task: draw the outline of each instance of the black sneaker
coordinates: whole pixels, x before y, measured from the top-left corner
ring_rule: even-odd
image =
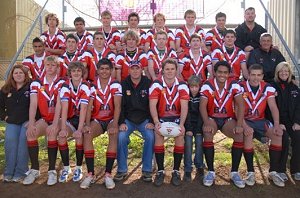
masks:
[[[155,177],[154,181],[154,185],[157,186],[161,186],[164,182],[164,176],[165,178],[164,171],[162,170],[160,171],[158,171]]]
[[[184,177],[184,181],[187,182],[191,182],[191,172],[185,172]]]
[[[204,174],[204,168],[197,168],[196,177],[198,177],[203,178]]]
[[[121,181],[126,178],[127,174],[127,172],[117,172],[114,177],[113,180],[116,181]]]
[[[148,182],[152,182],[152,173],[150,172],[144,172],[143,171],[142,176],[143,181]]]
[[[181,185],[181,179],[180,172],[178,170],[174,170],[172,174],[171,182],[174,186],[178,186]]]

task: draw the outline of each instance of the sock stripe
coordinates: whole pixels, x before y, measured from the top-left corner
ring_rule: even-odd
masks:
[[[208,148],[214,147],[214,143],[211,141],[204,141],[203,143],[203,147]]]
[[[58,142],[56,141],[48,141],[48,148],[57,148],[58,146]]]
[[[273,145],[271,144],[269,148],[270,150],[277,151],[281,151],[282,150],[282,146]]]
[[[60,145],[59,143],[59,150],[64,151],[62,150],[67,150],[68,148],[68,144],[67,143]]]
[[[184,152],[184,146],[174,146],[174,153],[176,153],[183,154]]]
[[[238,148],[242,149],[244,147],[244,143],[242,142],[233,142],[232,148],[233,147],[234,148]]]
[[[250,153],[254,152],[254,149],[253,148],[245,149],[244,147],[244,152],[246,153]]]
[[[160,146],[154,146],[154,152],[157,153],[164,153],[165,151],[164,146],[162,145]]]
[[[116,152],[106,152],[106,157],[109,158],[116,158],[117,154]]]
[[[93,150],[88,150],[84,152],[86,158],[94,158],[95,151]]]
[[[81,144],[76,144],[76,149],[79,150],[83,150],[83,145]]]
[[[38,141],[36,140],[32,140],[34,141],[27,141],[28,148],[29,147],[34,147],[38,146]]]

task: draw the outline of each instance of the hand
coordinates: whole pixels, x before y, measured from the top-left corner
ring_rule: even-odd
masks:
[[[156,122],[155,125],[155,131],[158,135],[162,135],[159,130],[161,127],[161,123],[160,122]]]
[[[53,135],[57,133],[59,129],[57,124],[53,124],[53,122],[46,130],[47,136]]]
[[[193,136],[193,132],[191,131],[187,131],[186,134],[188,136]]]
[[[124,123],[120,125],[119,128],[120,131],[127,131],[128,130],[128,126]]]
[[[243,127],[239,126],[236,126],[233,130],[234,135],[235,134],[239,134],[243,133]]]
[[[108,127],[107,133],[110,134],[117,134],[119,130],[118,124],[112,123],[111,127],[109,129]]]
[[[62,129],[59,133],[59,137],[62,138],[66,138],[68,136],[68,132],[67,129]]]
[[[281,124],[279,125],[282,130],[286,130],[286,129],[285,125]]]
[[[203,127],[203,132],[208,133],[213,133],[214,131],[212,126],[211,128],[211,126],[204,123],[202,129]]]
[[[177,54],[181,54],[183,52],[183,48],[179,47],[176,52]]]
[[[153,130],[155,126],[154,125],[153,123],[147,123],[145,126],[146,129],[150,129]]]
[[[244,131],[244,135],[247,136],[252,135],[254,132],[253,128],[249,127],[246,123],[243,127]]]
[[[253,50],[254,48],[253,47],[249,45],[250,46],[246,46],[244,49],[245,52],[249,52]]]
[[[73,133],[73,137],[76,139],[78,139],[82,138],[82,134],[81,130],[77,130]]]
[[[82,131],[84,133],[90,133],[91,131],[91,127],[89,125],[85,125]]]
[[[26,136],[29,137],[35,137],[36,132],[36,128],[35,124],[28,124],[28,127],[26,132]]]
[[[184,125],[180,124],[182,125],[178,125],[180,126],[180,135],[178,136],[181,136],[185,134],[185,129]]]
[[[294,126],[293,124],[292,128],[294,131],[300,130],[300,125],[296,123],[294,123]]]
[[[273,129],[274,134],[278,136],[282,136],[283,132],[283,131],[280,127],[279,125],[275,125]]]

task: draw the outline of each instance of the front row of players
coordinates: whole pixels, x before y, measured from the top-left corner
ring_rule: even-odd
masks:
[[[203,184],[210,187],[214,182],[215,177],[214,166],[214,147],[213,138],[218,130],[234,140],[232,147],[232,166],[230,178],[237,187],[242,188],[246,185],[254,185],[255,179],[253,164],[253,137],[263,141],[266,135],[271,141],[269,149],[270,161],[270,170],[269,177],[278,186],[284,187],[284,183],[278,173],[283,132],[279,125],[279,114],[275,100],[275,89],[263,81],[263,68],[259,65],[249,66],[249,80],[238,83],[230,78],[230,65],[224,61],[217,62],[214,67],[215,77],[208,80],[200,87],[200,79],[193,75],[189,80],[190,91],[186,83],[177,78],[177,62],[172,59],[165,60],[162,65],[163,74],[151,84],[150,80],[142,74],[143,70],[141,65],[137,62],[130,64],[129,75],[121,84],[112,78],[113,67],[111,62],[107,59],[101,59],[97,65],[98,78],[91,84],[82,79],[86,71],[81,62],[71,62],[68,69],[69,79],[63,80],[58,77],[59,66],[56,57],[48,56],[45,60],[46,73],[44,77],[31,83],[29,123],[27,133],[27,140],[31,166],[23,183],[27,185],[31,184],[40,176],[38,158],[39,148],[37,139],[41,136],[47,136],[49,167],[47,185],[54,185],[58,182],[66,182],[72,173],[69,164],[69,150],[67,138],[73,136],[75,140],[76,156],[76,166],[72,174],[74,183],[83,178],[82,163],[84,155],[87,167],[87,174],[79,186],[86,190],[95,180],[93,139],[107,131],[109,140],[106,156],[106,164],[104,181],[107,188],[112,190],[115,186],[114,180],[119,181],[125,178],[127,174],[127,163],[129,136],[135,130],[140,131],[144,139],[142,177],[144,181],[152,181],[152,157],[154,151],[158,170],[154,180],[156,186],[162,185],[164,181],[164,138],[159,131],[162,122],[175,122],[180,126],[181,134],[175,138],[174,161],[171,183],[175,185],[181,185],[181,178],[179,170],[182,158],[185,153],[185,179],[189,181],[191,177],[191,158],[192,152],[184,152],[186,143],[190,142],[191,138],[184,139],[184,135],[196,137],[196,146],[201,150],[202,137],[199,133],[203,128],[203,149],[208,169],[207,173],[203,178]],[[243,153],[247,164],[247,178],[243,181],[238,172],[239,165]],[[59,149],[64,167],[58,178],[55,168],[58,148]],[[274,121],[274,125],[266,119],[264,113],[268,105]],[[118,162],[118,170],[113,180],[111,173],[113,165],[116,158]],[[203,164],[201,156],[195,164],[202,175],[203,173]]]

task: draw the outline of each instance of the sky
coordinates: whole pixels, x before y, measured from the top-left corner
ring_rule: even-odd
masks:
[[[64,16],[65,22],[68,26],[73,26],[73,21],[77,16],[81,16],[85,19],[87,27],[92,26],[100,26],[101,24],[98,19],[99,15],[96,5],[97,0],[86,0],[84,1],[80,0],[49,0],[46,9],[50,12],[56,13],[62,22],[63,16],[62,7],[63,1],[67,9]],[[236,24],[242,23],[244,19],[243,16],[244,11],[241,7],[241,2],[244,0],[204,0],[204,18],[198,19],[196,23],[205,24],[215,24],[215,16],[217,12],[224,12],[227,16],[227,23]],[[265,15],[259,0],[245,0],[245,7],[254,7],[256,10],[256,22],[264,26],[265,20]],[[38,4],[43,5],[47,0],[35,0]],[[141,22],[145,24],[152,24],[152,15],[147,22]],[[124,2],[134,2],[139,0],[121,0]],[[181,0],[171,0],[172,2],[177,3],[183,2]],[[263,0],[266,7],[269,0]],[[168,24],[168,20],[166,23]]]

